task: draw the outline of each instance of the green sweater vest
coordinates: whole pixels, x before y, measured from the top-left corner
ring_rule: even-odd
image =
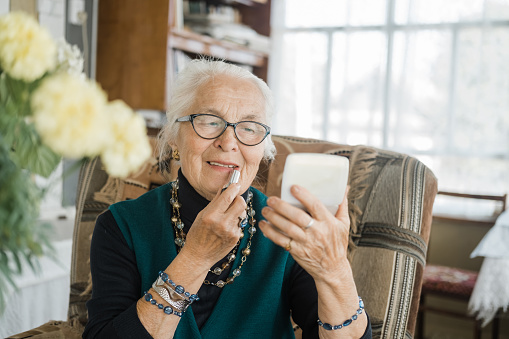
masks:
[[[183,316],[173,338],[294,338],[290,318],[288,294],[289,277],[294,260],[288,253],[265,237],[257,227],[257,232],[253,237],[250,254],[242,268],[242,274],[235,279],[233,284],[224,287],[213,311],[201,330],[197,327],[191,306]],[[130,248],[134,251],[141,278],[141,287],[140,296],[149,289],[158,276],[158,272],[165,269],[177,255],[171,218],[172,209],[170,204],[171,190],[170,183],[148,192],[135,200],[119,202],[109,207]],[[267,197],[252,187],[253,194],[253,205],[256,220],[261,218],[261,210],[266,204]],[[248,237],[247,226],[240,247],[245,248]],[[241,258],[239,254],[231,267],[238,267]]]

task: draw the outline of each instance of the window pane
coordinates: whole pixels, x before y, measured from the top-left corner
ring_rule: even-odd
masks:
[[[484,157],[439,156],[421,157],[417,157],[430,168],[438,179],[438,190],[476,194],[487,194],[500,195],[509,192],[509,161],[502,159],[496,159]]]
[[[388,0],[320,0],[313,2],[299,0],[273,1],[288,10],[280,19],[277,34],[288,37],[275,44],[273,49],[284,52],[278,55],[279,64],[270,70],[277,78],[278,126],[289,133],[277,133],[319,138],[347,144],[365,144],[412,154],[420,159],[431,168],[439,179],[439,189],[453,191],[482,194],[500,194],[509,192],[509,13],[509,0],[394,0],[396,26],[385,24]],[[388,38],[392,36],[390,68],[386,70]],[[331,67],[328,90],[326,73],[328,62]],[[307,33],[296,34],[293,28],[304,27]],[[327,62],[329,37],[331,37],[331,59]],[[390,83],[388,98],[384,98],[386,83]],[[326,30],[313,27],[334,27]],[[389,112],[383,112],[386,104]],[[272,19],[277,22],[277,14]]]
[[[349,24],[353,26],[372,25],[383,25],[386,20],[386,5],[387,1],[381,0],[350,0],[349,4],[350,6],[350,13],[348,16],[348,20]]]
[[[278,104],[277,113],[275,117],[275,134],[287,134],[319,138],[323,138],[323,129],[324,93],[327,52],[327,36],[322,33],[288,33],[283,35],[281,62],[279,67],[276,71],[278,76],[281,80],[277,90],[278,96],[277,100]]]
[[[421,31],[399,32],[395,33],[394,39],[392,69],[392,85],[391,89],[388,146],[404,152],[415,152],[442,151],[447,145],[450,72],[451,35],[447,32],[432,30],[419,30]]]
[[[509,20],[509,0],[485,0],[485,5],[486,19],[491,20]]]
[[[330,108],[328,131],[328,139],[344,143],[367,144],[380,147],[382,142],[383,120],[383,103],[386,51],[386,35],[379,31],[347,33],[339,32],[334,34],[331,66]]]
[[[456,86],[456,97],[454,111],[454,136],[453,141],[455,150],[463,154],[502,155],[509,155],[509,97],[506,93],[509,93],[509,31],[504,28],[485,29],[475,28],[461,31],[459,35]]]
[[[345,26],[348,10],[348,0],[315,0],[311,1],[305,0],[286,0],[286,10],[285,15],[286,27],[294,28],[295,27],[320,27],[341,26]]]
[[[443,23],[463,21],[478,21],[482,20],[483,14],[483,0],[399,0],[395,0],[395,22],[398,24],[421,23]]]
[[[385,23],[386,13],[386,0],[315,0],[311,1],[303,0],[287,0],[285,15],[286,27],[294,28],[297,27],[342,27],[348,24],[353,26],[366,25],[381,25]]]

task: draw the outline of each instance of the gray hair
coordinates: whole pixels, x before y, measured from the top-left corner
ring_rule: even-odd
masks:
[[[169,104],[169,108],[166,113],[167,121],[159,133],[158,144],[159,157],[160,161],[164,160],[171,151],[170,143],[174,143],[177,137],[179,129],[179,124],[174,121],[183,116],[185,112],[189,109],[193,102],[197,91],[200,86],[220,75],[226,75],[238,79],[245,79],[251,81],[258,87],[261,92],[265,102],[265,115],[268,122],[270,122],[274,111],[274,107],[272,93],[265,82],[247,70],[235,65],[226,63],[221,61],[213,61],[201,58],[190,61],[182,71],[178,75],[173,90]],[[276,150],[270,134],[264,139],[265,146],[264,159],[268,161],[273,160]]]

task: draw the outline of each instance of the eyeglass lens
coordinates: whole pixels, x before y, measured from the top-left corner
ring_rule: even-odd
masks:
[[[225,129],[226,121],[219,117],[211,115],[196,115],[193,120],[193,125],[197,134],[203,138],[209,139],[219,137]],[[254,145],[260,143],[266,136],[267,132],[264,126],[259,123],[253,122],[246,121],[240,122],[235,126],[235,132],[238,140],[247,145]]]

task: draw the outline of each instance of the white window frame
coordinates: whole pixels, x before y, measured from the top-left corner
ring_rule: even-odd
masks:
[[[326,34],[327,44],[327,57],[326,68],[323,82],[324,90],[322,116],[323,121],[320,139],[329,140],[328,129],[331,101],[330,94],[333,41],[333,35],[337,32],[377,31],[386,33],[386,70],[383,91],[383,117],[382,144],[373,146],[396,151],[424,158],[437,156],[466,157],[472,154],[454,148],[453,141],[456,121],[455,110],[456,80],[458,49],[458,36],[460,31],[467,28],[506,27],[509,31],[509,20],[488,20],[466,21],[439,23],[399,24],[395,22],[395,10],[396,0],[387,0],[385,25],[318,27],[283,27],[284,20],[284,1],[273,1],[272,24],[273,52],[269,66],[269,85],[275,90],[274,94],[276,98],[276,108],[284,103],[278,102],[278,90],[284,79],[278,79],[277,70],[284,60],[280,59],[278,48],[281,44],[283,34],[304,32],[311,33],[320,32]],[[395,34],[400,31],[427,30],[446,30],[450,32],[452,37],[450,56],[451,65],[448,86],[447,135],[446,147],[422,151],[401,146],[391,147],[389,140],[390,135],[391,87],[392,82],[393,48]],[[502,151],[486,150],[481,154],[474,154],[480,158],[498,159],[504,161],[509,169],[509,145]],[[288,129],[281,133],[282,127],[276,122],[273,127],[274,134],[288,134]],[[509,190],[509,183],[504,183],[505,191]],[[297,134],[297,130],[292,132],[293,136]]]

